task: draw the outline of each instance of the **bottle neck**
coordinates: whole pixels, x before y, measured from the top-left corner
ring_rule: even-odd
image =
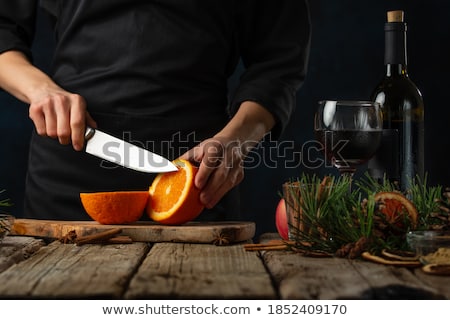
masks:
[[[406,32],[407,28],[406,23],[400,22],[389,22],[385,24],[385,58],[386,72],[387,76],[396,76],[394,75],[407,76],[407,55],[406,36]]]
[[[391,77],[400,76],[404,77],[408,76],[407,69],[406,65],[400,64],[387,64],[386,67],[386,76]]]

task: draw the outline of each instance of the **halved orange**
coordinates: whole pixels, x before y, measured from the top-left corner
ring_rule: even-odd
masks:
[[[153,220],[165,225],[178,225],[183,224],[196,218],[202,211],[204,206],[200,201],[200,190],[195,187],[194,182],[194,178],[199,168],[192,165],[188,160],[178,159],[173,162],[180,169],[175,172],[161,173],[157,175],[149,189],[150,199],[147,206],[147,214]]]
[[[414,204],[407,198],[399,192],[389,192],[378,192],[374,197],[375,201],[379,204],[379,211],[383,213],[386,217],[388,223],[395,225],[399,227],[405,227],[404,223],[405,219],[408,219],[410,227],[414,230],[417,226],[418,218],[418,213],[416,208]]]
[[[112,192],[104,192],[80,193],[80,199],[85,210],[92,219],[102,224],[123,224],[135,222],[141,218],[143,214],[148,201],[149,195],[147,191],[117,191]]]

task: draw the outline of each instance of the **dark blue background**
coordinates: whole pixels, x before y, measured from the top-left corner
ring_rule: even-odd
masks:
[[[281,147],[272,142],[267,141],[254,153],[246,171],[246,177],[241,186],[242,199],[241,203],[244,219],[257,221],[257,233],[275,230],[274,215],[281,185],[285,181],[300,174],[306,168],[299,164],[301,158],[298,153],[306,142],[313,139],[312,118],[317,101],[323,99],[368,99],[374,87],[383,76],[385,69],[383,65],[384,45],[384,24],[387,10],[403,9],[408,23],[408,52],[410,76],[422,91],[425,103],[425,164],[430,184],[450,185],[450,175],[444,155],[450,147],[450,141],[446,138],[450,111],[447,102],[449,84],[448,75],[450,71],[450,2],[439,0],[310,0],[313,27],[311,52],[307,80],[298,94],[297,109],[287,129],[280,139]],[[15,205],[9,210],[19,218],[22,214],[22,203],[27,157],[28,142],[32,125],[29,119],[27,106],[5,93],[0,91],[0,190],[5,189],[0,198],[9,197]],[[34,45],[35,63],[48,71],[53,41],[45,23],[40,19],[38,33]],[[291,143],[295,146],[298,161],[296,167],[285,169],[286,159],[294,154],[287,146]],[[335,173],[332,169],[318,168],[317,173]],[[255,169],[253,165],[263,158],[265,162]],[[233,86],[237,76],[230,80]]]

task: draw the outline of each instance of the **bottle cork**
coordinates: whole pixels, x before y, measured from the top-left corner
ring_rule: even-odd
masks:
[[[404,11],[400,10],[395,10],[393,11],[388,11],[387,14],[387,22],[404,22]]]

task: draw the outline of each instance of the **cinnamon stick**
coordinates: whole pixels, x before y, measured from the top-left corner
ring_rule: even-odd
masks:
[[[395,266],[410,267],[419,267],[423,264],[419,261],[413,261],[391,260],[385,259],[381,257],[373,255],[367,251],[362,253],[362,257],[367,260],[378,263],[382,264]]]
[[[106,241],[107,244],[128,244],[133,243],[133,241],[131,237],[127,236],[115,236],[117,237],[113,237],[107,240]]]
[[[248,251],[261,251],[278,250],[283,250],[287,249],[287,245],[269,245],[265,246],[251,247],[246,247],[245,250]]]
[[[261,243],[251,243],[245,244],[242,246],[247,247],[253,247],[266,246],[273,245],[290,244],[294,244],[294,241],[282,240],[274,240],[276,239]]]
[[[112,238],[106,239],[93,240],[85,243],[83,244],[128,244],[133,243],[133,240],[128,236],[113,236]]]
[[[116,235],[122,232],[122,229],[118,228],[115,228],[89,235],[85,236],[79,237],[75,240],[76,245],[82,245],[96,242],[96,243],[110,239]]]
[[[428,264],[424,266],[423,265],[422,270],[426,273],[436,275],[450,275],[450,264]]]
[[[293,241],[277,240],[271,240],[269,241],[264,243],[250,244],[244,244],[243,246],[246,251],[254,251],[273,250],[281,250],[286,249],[288,248],[288,244],[293,244]]]

